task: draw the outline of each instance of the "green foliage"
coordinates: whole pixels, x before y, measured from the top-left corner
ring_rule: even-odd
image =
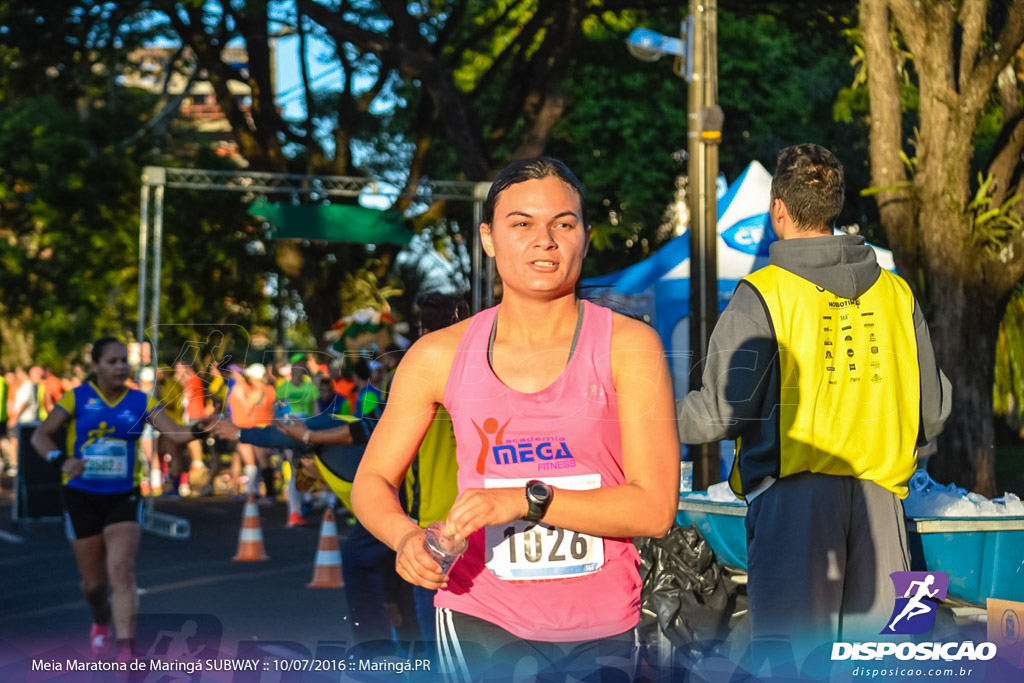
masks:
[[[390,308],[388,302],[390,298],[399,296],[403,293],[402,284],[395,279],[378,276],[381,263],[374,259],[369,259],[363,267],[346,275],[341,287],[342,315],[350,315],[361,309],[369,308],[386,311]]]
[[[565,161],[579,176],[587,191],[587,216],[593,227],[592,248],[586,264],[586,275],[607,272],[645,257],[671,234],[672,225],[665,225],[665,208],[673,202],[676,177],[686,171],[678,153],[686,144],[685,82],[672,74],[670,63],[642,64],[629,57],[621,34],[602,39],[582,42],[578,56],[565,85],[571,104],[556,126],[546,152]]]
[[[974,197],[966,208],[972,219],[972,229],[968,239],[971,247],[982,250],[992,260],[1012,257],[1005,250],[1010,240],[1024,228],[1024,220],[1014,207],[1022,197],[1019,193],[1007,198],[1000,206],[992,206],[991,190],[993,179],[991,174],[984,177],[979,173],[978,178],[979,185]]]
[[[848,63],[854,68],[854,74],[851,84],[847,87],[841,88],[833,106],[833,117],[835,121],[850,123],[867,112],[869,108],[867,81],[867,71],[864,57],[863,36],[858,28],[847,28],[840,33],[849,42],[855,54]],[[919,107],[920,95],[916,82],[911,78],[913,58],[911,54],[903,45],[898,35],[892,34],[891,39],[892,49],[900,82],[900,96],[901,110],[905,113],[916,111]]]
[[[995,382],[993,389],[993,406],[995,414],[1009,416],[1014,423],[1019,423],[1024,416],[1024,287],[1018,285],[1008,304],[1000,326],[996,349]]]
[[[153,154],[165,140],[142,138],[137,148],[119,145],[152,111],[153,97],[123,91],[115,100],[93,101],[84,107],[65,105],[57,95],[21,95],[16,106],[0,111],[0,290],[5,294],[0,301],[0,364],[39,362],[61,367],[76,357],[83,345],[101,334],[134,332],[137,305],[140,174],[145,163],[161,164],[167,160]],[[251,327],[261,325],[267,316],[263,283],[268,261],[251,248],[257,240],[236,197],[227,203],[223,195],[167,192],[161,302],[163,322],[168,323],[160,348],[172,355],[196,324],[231,322]],[[212,157],[195,159],[207,167],[220,163]]]
[[[74,110],[63,109],[52,95],[23,99],[18,107],[0,113],[0,190],[3,199],[0,216],[0,289],[5,294],[0,304],[0,321],[5,339],[15,333],[33,336],[36,346],[34,354],[40,362],[55,363],[103,330],[123,331],[122,304],[134,300],[134,241],[123,228],[130,225],[137,234],[138,199],[137,184],[131,177],[136,167],[125,153],[114,149],[103,130],[123,128],[124,119],[115,112],[82,120]],[[12,358],[5,355],[4,362],[26,362],[29,358]]]

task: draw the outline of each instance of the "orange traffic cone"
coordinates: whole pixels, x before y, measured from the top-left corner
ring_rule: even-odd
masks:
[[[344,588],[344,582],[342,576],[342,563],[337,532],[337,527],[333,510],[329,506],[324,515],[320,534],[318,551],[316,555],[314,573],[312,581],[306,586],[312,588]]]
[[[269,559],[264,550],[263,537],[260,525],[258,510],[254,496],[250,494],[245,505],[239,539],[237,554],[233,557],[231,561],[264,561]]]

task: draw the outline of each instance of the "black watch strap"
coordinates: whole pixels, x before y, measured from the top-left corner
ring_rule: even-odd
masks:
[[[525,487],[525,494],[528,504],[528,513],[522,518],[529,524],[534,525],[540,522],[546,513],[551,503],[553,496],[553,489],[541,480],[530,480]]]
[[[58,469],[62,466],[67,457],[60,449],[56,449],[47,453],[46,457],[46,461]]]

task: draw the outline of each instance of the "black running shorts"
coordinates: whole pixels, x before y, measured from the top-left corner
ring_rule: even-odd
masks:
[[[144,502],[138,487],[124,493],[104,494],[88,492],[66,486],[63,489],[64,501],[65,533],[70,540],[82,539],[101,534],[106,526],[122,522],[136,522],[140,524],[144,522]]]

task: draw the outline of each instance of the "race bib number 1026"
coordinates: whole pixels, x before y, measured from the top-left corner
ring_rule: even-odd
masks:
[[[486,527],[486,567],[499,578],[506,580],[530,580],[566,578],[598,572],[604,561],[602,538],[543,524],[531,526],[520,519],[505,525]],[[600,487],[600,474],[591,474],[543,479],[545,482],[562,489],[585,490]],[[528,479],[518,480],[485,480],[485,488],[524,487]]]

